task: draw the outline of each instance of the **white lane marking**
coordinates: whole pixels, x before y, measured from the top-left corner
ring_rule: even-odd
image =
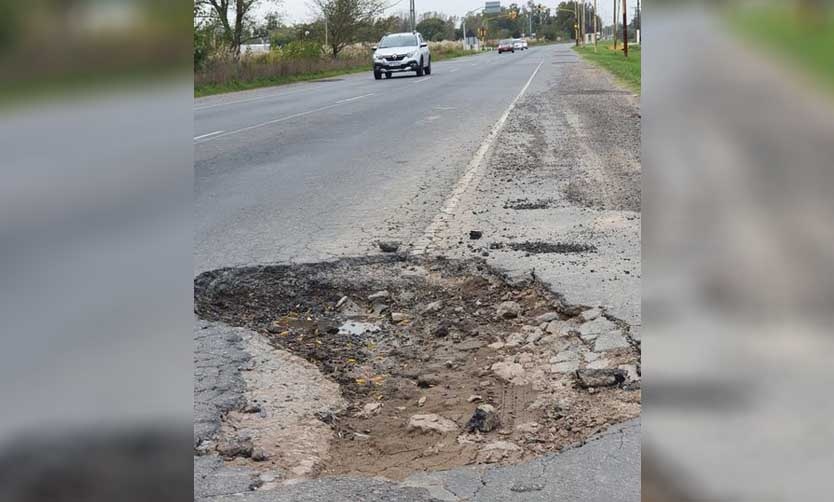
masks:
[[[368,94],[340,100],[335,103],[339,103],[337,104],[345,103],[353,101],[367,97],[372,95],[375,93],[370,93]]]
[[[205,142],[235,134],[278,123],[336,107],[346,103],[374,95],[374,93],[367,94],[344,100],[338,101],[329,105],[279,118],[269,121],[235,130],[216,135],[197,142],[197,144],[205,143]]]
[[[432,77],[429,76],[418,80],[413,81],[413,83],[420,83],[431,79]]]
[[[217,131],[201,135],[194,138],[195,141],[201,139],[212,136],[220,134],[221,134],[225,131],[219,130],[221,131]]]
[[[309,89],[300,89],[295,91],[291,91],[245,99],[240,100],[217,103],[209,105],[196,106],[193,110],[196,111],[222,106],[238,104],[272,98],[277,98],[308,91],[315,90],[313,87]]]
[[[447,218],[451,217],[460,201],[461,196],[465,193],[470,184],[478,177],[482,175],[486,164],[482,161],[497,138],[505,122],[519,99],[523,96],[541,67],[544,61],[541,61],[531,75],[525,84],[492,128],[468,164],[463,175],[458,182],[439,213],[433,219],[420,238],[414,245],[413,252],[417,254],[425,253],[432,244],[434,239],[447,224]]]
[[[459,70],[459,68],[454,68],[449,70],[449,73],[453,73]]]

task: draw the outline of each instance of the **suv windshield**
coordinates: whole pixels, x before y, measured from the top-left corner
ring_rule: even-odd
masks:
[[[412,47],[418,45],[416,36],[408,34],[401,35],[391,35],[383,37],[378,46],[380,48],[405,47]]]

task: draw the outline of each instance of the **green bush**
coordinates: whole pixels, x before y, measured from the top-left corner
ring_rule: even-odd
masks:
[[[286,44],[282,49],[282,54],[284,58],[292,60],[309,60],[321,58],[321,46],[318,42],[302,41],[293,41]]]

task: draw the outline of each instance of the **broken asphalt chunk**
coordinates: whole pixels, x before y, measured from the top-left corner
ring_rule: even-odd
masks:
[[[378,246],[381,251],[387,253],[392,253],[397,252],[401,245],[401,241],[390,240],[385,241],[378,241]]]
[[[444,433],[457,431],[458,427],[453,421],[436,414],[423,414],[419,415],[413,415],[409,420],[407,427],[407,431],[412,431],[417,430],[421,432],[435,432]]]
[[[499,423],[498,417],[495,409],[492,405],[486,404],[482,404],[477,406],[473,415],[468,422],[465,429],[469,432],[473,432],[477,430],[481,432],[489,432],[495,429]]]
[[[516,317],[520,314],[521,310],[521,306],[517,302],[511,301],[505,301],[498,305],[497,310],[497,315],[502,318],[507,319],[511,319]]]
[[[627,373],[621,369],[614,369],[607,368],[603,369],[580,369],[575,372],[578,385],[583,388],[587,388],[606,387],[618,385],[625,381]]]

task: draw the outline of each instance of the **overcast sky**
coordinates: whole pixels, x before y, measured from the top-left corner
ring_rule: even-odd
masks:
[[[281,0],[276,7],[275,2],[264,0],[258,11],[258,15],[262,16],[271,11],[276,10],[281,13],[285,22],[290,23],[308,21],[314,18],[313,10],[310,6],[310,0]],[[436,11],[449,15],[462,16],[465,12],[484,6],[484,1],[468,0],[415,0],[418,17],[421,12]],[[610,24],[613,16],[613,6],[614,0],[597,0],[597,5],[601,16],[606,24]],[[386,14],[407,13],[410,0],[401,0],[398,4],[386,11]],[[631,20],[633,10],[638,0],[627,0],[628,10],[628,19]],[[552,1],[541,2],[552,9],[560,2]],[[508,0],[501,0],[502,6],[507,6],[512,2]],[[526,3],[526,0],[518,0],[519,4]],[[616,0],[619,4],[623,0]]]

